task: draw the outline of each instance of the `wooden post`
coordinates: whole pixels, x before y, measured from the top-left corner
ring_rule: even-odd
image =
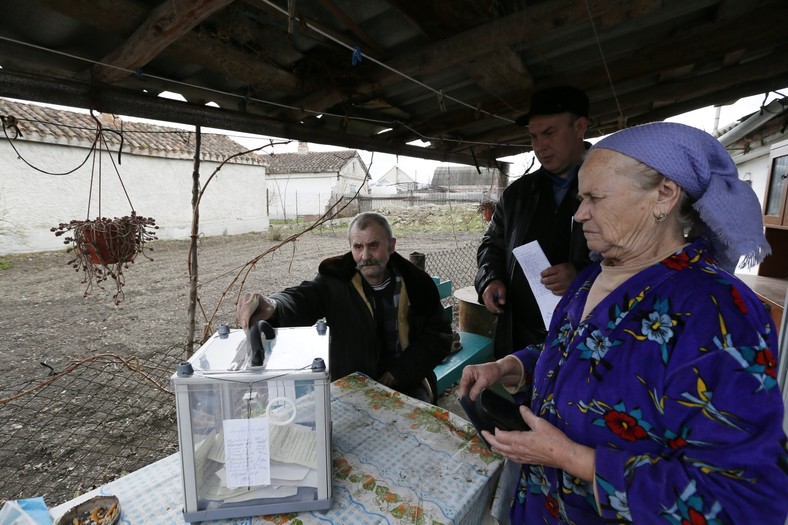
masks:
[[[191,239],[189,257],[189,264],[190,270],[189,275],[190,287],[188,311],[188,321],[186,347],[186,358],[188,359],[194,353],[194,337],[196,329],[196,311],[198,276],[198,247],[199,213],[198,203],[200,191],[199,171],[200,167],[201,139],[201,128],[198,124],[195,129],[196,140],[193,166],[193,176],[192,205],[193,215],[191,229]]]
[[[415,265],[422,270],[426,271],[426,256],[424,253],[416,252],[412,252],[409,256],[409,260]]]

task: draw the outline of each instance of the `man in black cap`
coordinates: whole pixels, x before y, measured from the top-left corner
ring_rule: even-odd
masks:
[[[541,166],[535,173],[525,175],[510,185],[500,196],[491,222],[477,251],[478,271],[474,282],[480,300],[490,312],[496,314],[494,344],[496,358],[500,358],[528,345],[545,342],[546,330],[535,297],[513,252],[513,248],[537,240],[552,266],[541,274],[543,284],[556,295],[562,295],[576,275],[589,261],[589,252],[581,227],[572,220],[578,206],[577,191],[577,173],[589,144],[583,141],[588,124],[589,101],[585,93],[571,86],[558,86],[533,93],[529,113],[515,120],[518,125],[527,126],[534,153]]]

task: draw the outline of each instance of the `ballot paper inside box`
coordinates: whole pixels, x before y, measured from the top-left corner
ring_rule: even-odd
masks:
[[[328,359],[329,329],[323,324],[319,326],[276,329],[274,337],[265,343],[265,359],[262,366],[251,366],[247,358],[248,344],[242,330],[221,330],[212,336],[171,378],[175,390],[184,500],[184,518],[189,522],[325,509],[331,506],[331,425]]]

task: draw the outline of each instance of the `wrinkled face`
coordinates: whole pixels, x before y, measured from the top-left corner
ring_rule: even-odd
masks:
[[[389,239],[384,228],[375,223],[370,223],[363,231],[354,225],[349,234],[351,251],[358,269],[366,280],[373,285],[380,284],[385,278],[386,273],[385,269],[391,255],[395,250],[396,238]]]
[[[579,164],[585,152],[583,140],[588,121],[583,117],[574,118],[569,112],[553,115],[535,115],[530,118],[528,127],[534,153],[543,167],[554,175],[563,176],[571,169]]]
[[[649,254],[649,249],[656,245],[658,232],[654,218],[654,206],[658,194],[658,190],[646,190],[636,186],[632,174],[637,165],[636,161],[622,154],[607,149],[595,149],[590,152],[580,169],[578,177],[578,196],[581,200],[574,219],[581,223],[590,249],[601,253],[604,258],[614,265],[632,263]]]

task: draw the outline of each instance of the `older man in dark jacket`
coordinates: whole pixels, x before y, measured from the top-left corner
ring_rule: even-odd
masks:
[[[429,275],[395,252],[396,239],[386,218],[376,213],[362,213],[355,217],[349,228],[350,252],[321,261],[316,278],[267,297],[257,294],[246,293],[238,303],[236,318],[243,328],[260,319],[265,319],[275,326],[307,326],[324,317],[330,327],[329,366],[332,380],[356,371],[364,373],[384,384],[411,396],[430,402],[435,402],[435,376],[433,369],[449,354],[452,334],[450,326],[443,316],[443,309],[436,286]]]

